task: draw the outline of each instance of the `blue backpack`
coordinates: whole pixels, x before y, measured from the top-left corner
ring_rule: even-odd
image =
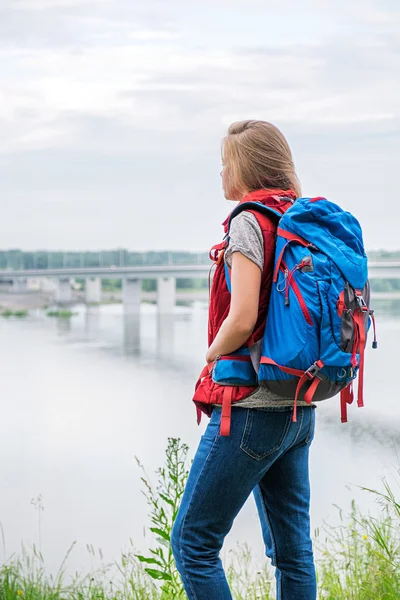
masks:
[[[324,400],[341,393],[341,421],[347,422],[347,405],[353,402],[353,383],[358,374],[358,406],[363,406],[364,353],[368,328],[372,320],[374,330],[373,348],[377,347],[374,315],[369,306],[370,296],[367,263],[360,224],[353,216],[325,198],[300,198],[282,215],[272,208],[256,202],[241,204],[233,211],[231,218],[247,208],[275,214],[279,218],[272,289],[264,336],[258,349],[259,360],[258,381],[283,398],[295,398],[293,420],[296,421],[296,409],[299,398],[308,402]],[[213,376],[215,382],[234,384],[234,372],[228,379],[226,372],[218,377],[218,364]],[[243,349],[236,354],[248,354],[249,350]]]

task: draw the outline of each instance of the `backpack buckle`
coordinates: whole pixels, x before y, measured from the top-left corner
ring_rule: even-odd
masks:
[[[361,293],[359,294],[358,295],[356,291],[355,297],[358,307],[362,312],[366,312],[370,310],[369,309]]]
[[[316,377],[323,366],[323,365],[322,361],[317,361],[312,365],[305,371],[305,375],[311,380],[315,378]]]

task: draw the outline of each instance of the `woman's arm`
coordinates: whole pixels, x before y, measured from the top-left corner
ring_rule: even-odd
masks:
[[[228,354],[237,350],[246,342],[252,333],[256,324],[258,316],[261,276],[261,270],[254,262],[239,252],[232,252],[231,282],[231,301],[229,314],[222,324],[216,337],[209,349],[206,356],[207,363],[215,360],[217,356]]]

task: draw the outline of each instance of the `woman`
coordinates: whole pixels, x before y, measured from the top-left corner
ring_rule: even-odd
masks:
[[[225,537],[230,530],[236,516],[251,493],[255,495],[266,551],[276,569],[277,600],[316,600],[316,582],[309,519],[310,492],[308,458],[315,425],[314,406],[299,401],[296,423],[292,418],[294,400],[278,397],[261,385],[233,404],[229,436],[220,436],[221,406],[213,407],[210,421],[196,453],[172,536],[172,546],[177,567],[189,600],[224,600],[232,598],[219,555]],[[229,232],[229,243],[223,259],[231,270],[231,294],[216,293],[214,276],[211,303],[224,303],[224,318],[222,323],[209,322],[209,347],[206,359],[210,364],[219,356],[231,353],[242,347],[252,347],[262,335],[271,285],[277,224],[271,215],[266,226],[251,210],[243,210],[232,219]],[[289,147],[282,133],[272,124],[261,121],[245,121],[232,124],[223,143],[223,161],[222,182],[226,199],[242,202],[255,200],[283,211],[300,195],[300,188]]]

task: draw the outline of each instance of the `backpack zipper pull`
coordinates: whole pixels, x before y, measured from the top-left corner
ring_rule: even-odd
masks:
[[[212,374],[214,372],[216,365],[218,361],[221,357],[221,355],[218,355],[213,362],[212,365],[211,369],[209,370],[209,374]]]
[[[285,306],[290,306],[289,290],[291,283],[291,281],[293,277],[295,272],[301,268],[302,264],[300,263],[299,263],[294,266],[294,267],[288,274],[285,290],[285,298],[284,302]]]
[[[373,349],[377,349],[378,345],[377,340],[376,327],[376,323],[374,314],[374,310],[370,309],[369,314],[372,321],[374,334],[374,339],[372,343],[372,347]]]

